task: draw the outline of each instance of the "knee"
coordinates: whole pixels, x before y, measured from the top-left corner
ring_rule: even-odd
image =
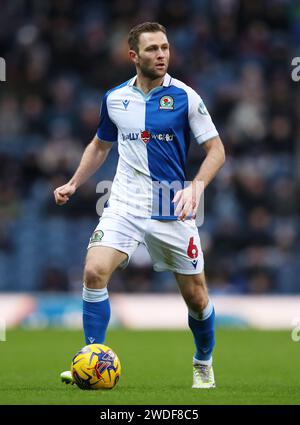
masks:
[[[108,269],[102,265],[98,264],[88,263],[85,265],[84,272],[84,283],[87,288],[96,289],[101,289],[105,287],[109,278],[110,273]]]
[[[208,298],[208,294],[207,289],[205,283],[199,282],[197,282],[197,284],[192,286],[191,289],[188,294],[186,301],[188,306],[190,310],[200,313],[201,312],[207,307],[209,299]]]
[[[208,303],[208,296],[205,294],[203,294],[203,295],[195,297],[191,297],[188,303],[188,308],[193,311],[199,313],[200,313],[207,307]]]

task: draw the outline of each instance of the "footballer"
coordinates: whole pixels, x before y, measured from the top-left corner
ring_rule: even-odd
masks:
[[[165,27],[155,22],[146,22],[133,27],[128,36],[129,56],[136,69],[136,75],[120,85],[107,91],[103,97],[99,125],[95,136],[85,150],[78,168],[68,183],[55,189],[54,195],[57,205],[64,205],[76,191],[105,161],[114,143],[118,142],[119,160],[109,199],[97,226],[89,242],[84,270],[83,289],[83,325],[86,344],[103,343],[110,318],[110,302],[107,288],[111,276],[116,269],[125,267],[139,244],[146,246],[152,259],[154,271],[170,271],[174,273],[180,291],[188,309],[188,323],[194,337],[195,351],[193,358],[193,388],[214,388],[215,384],[212,362],[213,349],[215,344],[214,329],[215,313],[213,304],[209,297],[205,279],[203,255],[195,218],[201,195],[198,183],[205,189],[225,162],[224,147],[210,116],[200,96],[189,86],[168,74],[170,51]],[[186,184],[185,168],[190,140],[190,132],[205,151],[206,156],[192,182]],[[71,372],[63,372],[62,380],[72,382]]]

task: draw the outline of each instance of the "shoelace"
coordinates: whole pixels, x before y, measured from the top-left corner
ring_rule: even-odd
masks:
[[[199,364],[201,365],[194,365],[195,369],[195,373],[204,381],[202,382],[208,383],[210,379],[210,369],[208,366]]]

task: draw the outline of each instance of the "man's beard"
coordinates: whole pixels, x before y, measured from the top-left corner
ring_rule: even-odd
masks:
[[[160,74],[159,72],[154,69],[149,69],[149,68],[145,66],[141,66],[139,63],[140,70],[143,75],[151,80],[156,80],[154,79],[162,78],[166,73],[166,69],[164,73],[165,74]]]

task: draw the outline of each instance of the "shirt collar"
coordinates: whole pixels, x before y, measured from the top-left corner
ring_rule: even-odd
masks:
[[[166,73],[164,78],[162,86],[167,87],[169,87],[171,82],[171,76],[167,73]],[[134,86],[134,85],[136,81],[137,75],[136,75],[130,80],[129,81],[128,86]]]

